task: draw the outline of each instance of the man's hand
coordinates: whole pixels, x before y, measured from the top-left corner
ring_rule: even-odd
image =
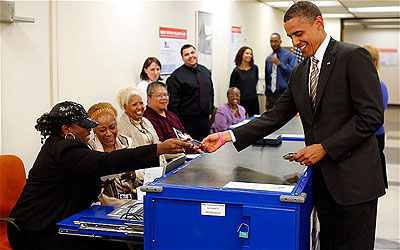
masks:
[[[214,152],[220,148],[223,144],[218,133],[214,133],[214,134],[209,135],[205,138],[204,138],[202,142],[201,147],[205,152],[210,152],[208,153]],[[227,131],[221,132],[221,134],[224,141],[227,142],[232,140],[232,139],[229,132]]]
[[[280,62],[276,55],[272,55],[268,57],[269,61],[274,63],[275,64],[279,66],[280,64]]]
[[[318,162],[327,154],[325,150],[322,146],[321,144],[314,144],[302,149],[296,153],[297,154],[288,160],[293,161],[299,162],[302,165],[306,165],[308,166],[316,164]]]
[[[166,154],[171,154],[184,152],[184,148],[193,148],[197,149],[193,145],[187,142],[179,141],[175,138],[171,139],[169,139],[157,144],[157,155]]]

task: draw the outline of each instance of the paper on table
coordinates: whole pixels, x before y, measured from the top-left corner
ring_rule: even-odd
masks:
[[[295,186],[287,185],[265,184],[257,183],[235,182],[231,181],[226,184],[223,188],[238,189],[258,190],[266,191],[270,191],[281,192],[290,193],[293,191],[294,187]]]
[[[154,181],[157,178],[161,177],[163,173],[163,167],[152,167],[154,168],[149,168],[145,169],[144,179],[143,184],[144,182],[144,185]]]
[[[145,185],[152,182],[157,178],[161,177],[163,173],[163,167],[154,167],[152,168],[148,168],[144,169],[144,176],[143,185]],[[139,200],[143,200],[143,196],[145,195],[145,192],[141,191],[139,186],[137,189],[136,187],[137,195],[137,199]]]

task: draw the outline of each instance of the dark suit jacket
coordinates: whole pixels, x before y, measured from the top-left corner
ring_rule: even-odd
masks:
[[[156,155],[157,146],[155,144],[131,149],[116,150],[110,153],[101,152],[90,150],[88,146],[78,140],[66,140],[58,136],[50,136],[42,147],[29,174],[27,181],[22,193],[9,216],[15,218],[19,225],[26,229],[37,231],[55,227],[56,223],[90,206],[96,199],[100,192],[101,188],[100,177],[106,175],[124,172],[146,167],[159,166],[159,159]]]
[[[324,178],[330,192],[335,201],[342,205],[351,205],[373,200],[385,193],[382,170],[377,142],[374,133],[383,123],[383,115],[382,96],[377,73],[369,53],[364,49],[354,45],[338,42],[331,38],[323,59],[320,73],[316,99],[316,106],[313,111],[309,95],[309,80],[310,58],[306,59],[293,70],[288,87],[272,110],[263,114],[261,117],[233,130],[236,138],[235,147],[239,150],[243,149],[264,136],[273,132],[283,126],[299,111],[305,135],[305,145],[321,143],[328,154],[314,167],[321,167]]]

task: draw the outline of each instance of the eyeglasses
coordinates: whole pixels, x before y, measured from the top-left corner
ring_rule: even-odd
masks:
[[[162,94],[158,94],[153,96],[157,99],[160,99],[165,98],[165,99],[169,98],[170,94],[169,96],[169,93],[166,93]]]

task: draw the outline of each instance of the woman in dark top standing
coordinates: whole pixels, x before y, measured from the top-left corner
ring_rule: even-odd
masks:
[[[230,78],[230,87],[236,87],[240,90],[241,94],[241,100],[240,104],[244,107],[249,117],[259,113],[259,105],[257,93],[256,88],[258,80],[258,67],[254,63],[253,50],[249,47],[245,46],[240,48],[236,55],[235,60],[236,66],[233,71]]]
[[[146,167],[159,166],[159,154],[182,152],[182,147],[189,147],[189,143],[182,143],[175,140],[168,140],[162,143],[129,149],[116,150],[110,153],[90,150],[88,146],[89,136],[91,128],[95,127],[99,124],[90,118],[83,107],[79,104],[69,101],[65,101],[54,106],[50,112],[42,115],[37,121],[36,128],[46,140],[41,149],[30,172],[24,189],[10,215],[15,220],[27,239],[32,249],[108,249],[112,243],[84,237],[59,236],[56,224],[78,212],[87,208],[94,202],[100,193],[101,187],[100,177],[105,175],[114,174]],[[15,250],[24,249],[13,227],[8,225],[8,236],[10,243]]]

